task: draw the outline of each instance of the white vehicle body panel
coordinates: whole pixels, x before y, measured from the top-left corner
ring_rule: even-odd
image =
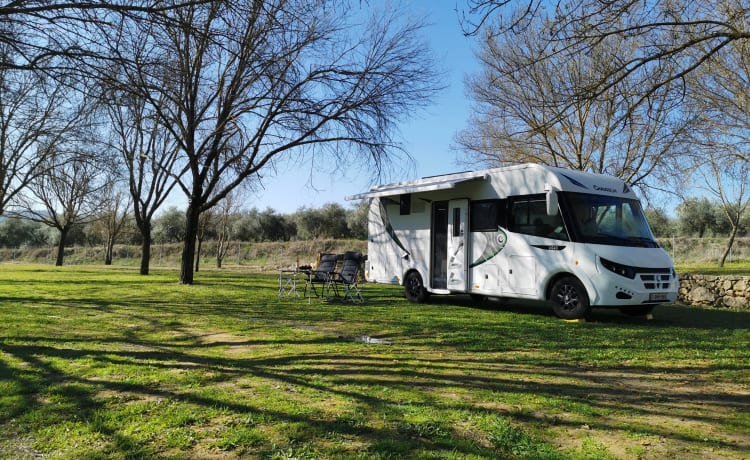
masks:
[[[366,275],[369,282],[402,284],[409,271],[418,271],[428,292],[436,293],[465,293],[496,297],[508,297],[547,300],[550,284],[558,277],[571,275],[580,280],[587,292],[591,306],[622,306],[667,303],[676,301],[679,283],[669,255],[652,241],[645,241],[643,247],[631,242],[619,244],[614,234],[615,226],[627,221],[628,206],[622,206],[610,215],[599,215],[599,229],[611,225],[601,243],[583,242],[583,233],[572,228],[573,216],[580,217],[585,210],[572,213],[573,198],[625,200],[640,209],[636,195],[622,180],[613,177],[538,165],[528,164],[516,166],[441,176],[375,187],[368,192],[348,199],[371,199],[368,221],[368,257]],[[546,196],[547,207],[557,207],[558,196],[567,201],[557,209],[564,226],[540,230],[526,230],[533,222],[522,222],[516,217],[527,211],[507,211],[508,218],[518,220],[496,228],[476,230],[470,228],[473,204],[492,206],[496,201],[505,206],[539,206],[540,196]]]

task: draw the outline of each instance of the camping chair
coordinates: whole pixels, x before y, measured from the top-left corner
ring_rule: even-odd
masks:
[[[317,296],[323,296],[332,286],[331,282],[332,274],[335,272],[338,258],[337,254],[320,253],[318,268],[309,271],[308,276],[306,290],[308,289]],[[322,285],[322,287],[319,295],[315,285]]]
[[[360,302],[364,302],[359,284],[360,275],[364,259],[361,252],[348,251],[344,255],[342,265],[340,271],[333,273],[331,279],[335,292],[338,293],[338,286],[340,285],[344,288],[343,301]]]

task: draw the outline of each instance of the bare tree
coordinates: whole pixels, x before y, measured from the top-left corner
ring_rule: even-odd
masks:
[[[693,141],[698,148],[697,152],[700,158],[717,151],[750,163],[750,120],[747,115],[750,111],[750,40],[730,44],[702,68],[694,73],[689,80],[689,90],[685,110],[690,112],[691,116],[696,119]]]
[[[116,34],[118,29],[133,24],[147,23],[157,19],[158,13],[198,3],[206,3],[212,0],[191,0],[168,2],[152,0],[126,0],[114,2],[101,1],[49,2],[23,0],[8,2],[0,7],[0,47],[13,52],[0,53],[0,69],[11,69],[40,72],[64,78],[71,73],[96,76],[101,69],[101,59],[108,60],[106,50],[100,46],[102,39],[101,31],[106,30],[105,34]]]
[[[563,94],[570,104],[579,99],[595,99],[627,79],[639,91],[630,101],[631,106],[648,104],[651,97],[669,85],[682,84],[685,77],[706,65],[721,51],[736,42],[747,42],[750,38],[750,23],[747,19],[748,8],[745,2],[721,0],[683,0],[663,2],[646,2],[634,0],[571,0],[554,4],[554,11],[544,11],[546,3],[536,0],[521,2],[510,2],[506,0],[467,0],[467,14],[462,17],[466,34],[475,34],[488,24],[495,28],[493,33],[512,36],[522,31],[538,14],[549,14],[551,19],[544,37],[546,42],[544,60],[555,56],[573,60],[598,49],[605,49],[615,43],[642,43],[632,54],[614,59],[597,69],[590,79],[577,86],[568,88]]]
[[[178,146],[170,130],[165,127],[151,104],[145,99],[122,89],[114,88],[103,100],[110,123],[112,138],[110,142],[114,151],[116,151],[127,173],[127,179],[136,225],[141,235],[141,253],[140,274],[145,275],[149,274],[152,240],[152,224],[154,216],[168,198],[176,185],[177,164],[179,151]],[[150,101],[160,105],[165,104],[157,99]]]
[[[132,198],[128,192],[121,187],[123,185],[118,181],[113,180],[105,184],[100,192],[101,203],[99,215],[96,222],[103,237],[105,244],[105,265],[112,265],[113,257],[114,246],[117,240],[124,232],[131,217]]]
[[[731,252],[743,218],[750,209],[750,162],[744,161],[734,156],[712,156],[707,159],[706,172],[702,169],[706,187],[719,201],[722,210],[730,226],[730,230],[725,248],[718,262],[718,267],[723,267],[727,258]]]
[[[152,53],[133,60],[151,64],[127,69],[132,80],[151,102],[167,130],[178,140],[187,173],[179,182],[188,200],[185,243],[182,256],[180,282],[191,284],[199,215],[222,200],[233,189],[270,166],[281,156],[310,154],[319,162],[322,154],[345,163],[372,163],[379,172],[398,148],[393,138],[395,123],[428,101],[438,88],[435,71],[425,47],[417,35],[423,27],[393,13],[374,15],[372,20],[358,29],[353,18],[361,12],[348,9],[348,2],[330,1],[274,0],[246,2],[217,1],[166,12],[164,22],[150,29]],[[162,75],[172,76],[174,82],[163,84]]]
[[[0,5],[0,216],[31,183],[42,181],[41,176],[48,173],[45,167],[56,162],[50,157],[60,150],[63,134],[70,131],[80,120],[69,108],[69,95],[87,90],[81,84],[85,79],[89,89],[94,85],[90,82],[108,74],[113,58],[102,45],[103,37],[116,36],[119,30],[133,24],[146,24],[157,18],[156,13],[179,8],[191,3],[203,3],[207,0],[167,2],[148,0],[126,0],[115,2],[88,1],[66,2],[14,1]]]
[[[750,126],[750,109],[750,41],[731,43],[701,69],[692,74],[687,109],[696,120],[696,129],[692,131],[692,145],[693,163],[703,179],[701,182],[710,193],[717,198],[729,225],[730,231],[726,247],[719,261],[719,267],[723,266],[732,249],[743,217],[750,209]]]
[[[69,232],[76,224],[84,224],[95,218],[100,212],[101,201],[99,192],[107,185],[108,179],[102,173],[101,165],[94,161],[91,155],[77,151],[67,154],[62,153],[55,156],[54,161],[50,160],[45,168],[45,173],[36,177],[30,181],[19,202],[19,214],[31,220],[42,223],[58,230],[59,237],[56,261],[56,266],[63,266],[64,250]]]
[[[65,133],[70,131],[79,121],[76,109],[72,107],[70,88],[37,73],[0,68],[0,215],[4,214],[8,207],[27,186],[45,172],[53,154],[65,140]]]
[[[198,220],[198,228],[196,234],[196,239],[197,243],[196,247],[194,271],[199,273],[202,247],[203,243],[211,231],[214,224],[215,215],[213,209],[208,209],[201,213]]]
[[[457,7],[458,18],[465,35],[469,36],[478,34],[488,23],[494,23],[501,31],[522,30],[529,20],[533,20],[543,4],[540,0],[527,0],[522,2],[517,0],[466,0],[466,9]]]
[[[598,49],[573,61],[555,56],[544,58],[547,44],[544,38],[547,22],[541,19],[529,23],[511,39],[506,35],[485,33],[479,56],[483,71],[468,80],[469,93],[478,106],[467,128],[456,139],[471,161],[488,167],[528,161],[613,175],[641,188],[662,186],[662,181],[674,171],[676,151],[675,146],[686,133],[682,119],[673,114],[674,98],[670,87],[666,87],[653,95],[648,105],[630,106],[631,99],[638,94],[638,89],[625,79],[595,98],[568,100],[565,96],[565,89],[578,86],[589,79],[593,71],[613,59],[634,53],[633,44],[626,46],[615,44],[606,49]]]
[[[225,257],[228,252],[231,236],[231,229],[232,217],[238,213],[240,207],[238,201],[238,190],[234,190],[228,194],[217,206],[215,220],[217,244],[216,257],[216,268],[222,268],[222,264]]]

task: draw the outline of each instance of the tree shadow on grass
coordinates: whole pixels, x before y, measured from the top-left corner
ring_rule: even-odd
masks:
[[[57,441],[40,454],[70,452],[72,456],[94,458],[98,454],[67,444],[66,437],[80,436],[79,443],[93,442],[104,457],[194,457],[199,448],[218,456],[251,453],[261,456],[310,450],[319,456],[348,457],[358,455],[389,457],[444,456],[568,458],[565,452],[552,448],[536,433],[542,431],[587,437],[603,443],[620,443],[642,449],[641,438],[662,439],[650,458],[683,454],[697,458],[714,448],[727,453],[727,458],[740,458],[750,447],[748,419],[732,415],[750,408],[746,390],[749,358],[741,313],[667,307],[650,321],[625,317],[613,312],[594,313],[594,323],[568,324],[555,319],[547,307],[515,304],[476,308],[468,297],[435,297],[432,305],[417,306],[388,298],[388,291],[373,291],[376,301],[362,305],[282,304],[266,283],[247,284],[266,291],[265,303],[249,307],[242,301],[223,302],[130,298],[109,303],[93,296],[62,300],[54,305],[70,322],[42,324],[34,334],[8,332],[0,346],[0,383],[5,392],[0,419],[0,442],[23,433],[42,442],[50,437]],[[659,347],[692,345],[678,363],[642,362],[659,356]],[[196,439],[170,447],[165,433],[181,431]],[[389,340],[390,345],[351,340],[362,332]],[[167,418],[171,406],[202,416]],[[32,296],[15,300],[20,304],[36,304]],[[721,331],[737,334],[729,341]],[[93,324],[74,324],[77,317]]]
[[[205,341],[211,333],[183,333],[174,343],[158,343],[134,336],[127,339],[114,337],[97,341],[36,337],[16,337],[2,346],[3,353],[13,357],[17,365],[4,364],[2,380],[15,382],[20,400],[2,416],[2,424],[27,418],[44,418],[47,426],[63,425],[73,419],[85,422],[85,429],[108,440],[104,452],[125,456],[156,456],[165,454],[159,446],[128,434],[131,429],[102,418],[101,412],[111,410],[102,394],[119,395],[127,401],[169,400],[210,411],[221,406],[223,418],[263,414],[266,426],[297,424],[306,428],[287,442],[320,442],[332,433],[355,438],[377,450],[408,456],[422,451],[454,452],[491,458],[498,454],[498,447],[476,440],[490,434],[456,430],[444,419],[459,414],[467,419],[502,418],[560,429],[575,429],[586,423],[599,432],[630,433],[630,419],[643,420],[637,431],[691,445],[705,445],[705,433],[675,430],[673,425],[656,422],[677,418],[696,426],[720,425],[729,403],[737,410],[750,410],[750,398],[726,388],[713,388],[707,380],[704,385],[689,384],[701,368],[681,368],[677,376],[672,368],[633,366],[603,369],[546,363],[533,358],[515,359],[499,353],[479,358],[458,353],[439,357],[404,348],[394,357],[392,347],[354,343],[339,337],[314,335],[296,339],[260,339]],[[306,412],[293,407],[282,408],[244,392],[249,380],[259,387],[278,385],[276,399],[297,398],[302,394],[333,398],[351,407],[344,415],[329,415],[322,409]],[[223,347],[239,345],[252,348],[283,347],[289,350],[277,356],[263,357],[210,356]],[[170,372],[197,372],[197,381],[189,387],[169,379]],[[711,443],[730,452],[750,446],[717,437]],[[141,382],[139,373],[124,369],[142,365],[144,372],[155,375],[153,381]],[[530,403],[540,398],[555,402],[552,408],[542,409]],[[227,393],[215,394],[201,389],[221,387],[237,388]],[[97,376],[95,369],[109,369],[115,377]],[[628,412],[627,423],[610,414]],[[73,363],[72,370],[59,363]]]
[[[132,457],[154,457],[164,454],[159,445],[126,434],[133,429],[103,420],[101,413],[110,409],[101,393],[116,394],[127,400],[140,401],[176,401],[208,410],[221,406],[221,418],[234,416],[242,418],[261,413],[266,425],[301,424],[309,434],[297,436],[289,441],[292,445],[337,433],[371,440],[374,445],[385,439],[399,438],[399,431],[392,426],[355,426],[340,418],[325,418],[316,411],[308,415],[293,409],[283,410],[264,405],[264,401],[252,398],[220,397],[168,384],[153,384],[86,377],[63,371],[53,363],[58,360],[73,362],[85,360],[108,366],[132,365],[141,362],[145,367],[162,369],[166,371],[187,369],[204,371],[211,376],[202,379],[201,386],[215,386],[232,385],[251,376],[264,382],[278,382],[282,384],[281,392],[289,392],[292,387],[333,394],[350,399],[363,411],[381,410],[390,403],[354,389],[343,390],[312,382],[310,372],[332,378],[339,374],[328,368],[331,360],[354,360],[351,356],[332,356],[325,354],[296,358],[252,359],[207,358],[173,351],[121,352],[86,350],[86,343],[67,343],[54,346],[31,346],[19,345],[3,346],[3,352],[24,363],[25,372],[3,372],[6,379],[21,383],[23,402],[17,402],[12,412],[3,411],[2,423],[44,418],[46,427],[35,426],[30,422],[30,429],[48,431],[56,425],[62,428],[73,420],[83,423],[77,431],[90,431],[90,437],[103,437],[109,441],[100,448],[105,455]],[[417,451],[434,449],[434,440],[412,439],[409,448]],[[492,456],[492,451],[479,446],[473,446],[470,453]],[[341,387],[361,384],[361,380],[342,377]],[[307,370],[287,368],[304,366]],[[26,373],[34,374],[34,378],[27,377]]]

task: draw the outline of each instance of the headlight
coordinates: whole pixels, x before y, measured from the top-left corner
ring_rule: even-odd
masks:
[[[630,279],[634,279],[636,275],[636,268],[625,265],[616,263],[600,257],[600,261],[603,267],[610,271],[622,276],[626,277]]]

